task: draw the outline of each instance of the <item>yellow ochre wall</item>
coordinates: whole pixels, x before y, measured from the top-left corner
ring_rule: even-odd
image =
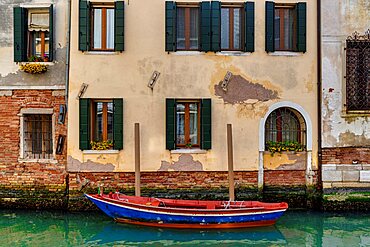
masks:
[[[234,54],[228,53],[176,52],[168,54],[165,50],[165,0],[125,0],[125,51],[121,53],[102,54],[78,51],[78,0],[72,0],[71,56],[68,113],[68,164],[67,169],[75,171],[134,171],[135,164],[134,155],[134,123],[140,123],[141,133],[141,171],[158,171],[162,164],[177,163],[181,154],[175,154],[165,149],[165,98],[212,98],[212,149],[199,154],[186,154],[182,156],[182,163],[187,163],[186,170],[223,171],[227,170],[227,151],[226,126],[229,122],[233,125],[234,169],[244,171],[258,171],[259,161],[259,124],[271,105],[285,100],[299,105],[309,114],[313,127],[312,144],[313,142],[312,161],[313,168],[317,168],[317,42],[316,1],[307,1],[307,53],[276,52],[272,54],[265,53],[265,1],[255,1],[255,52]],[[95,152],[88,154],[79,150],[79,102],[76,98],[82,83],[90,84],[82,98],[124,98],[124,149],[117,153]],[[242,102],[232,104],[224,101],[222,97],[215,95],[215,88],[223,79],[228,70],[238,77],[241,84],[246,83],[245,93],[259,83],[266,89],[278,92],[278,98],[262,102],[252,97]],[[146,86],[154,70],[161,72],[153,91]],[[275,3],[295,3],[298,1],[284,0]],[[199,2],[186,0],[176,2]],[[242,2],[237,0],[221,2]]]

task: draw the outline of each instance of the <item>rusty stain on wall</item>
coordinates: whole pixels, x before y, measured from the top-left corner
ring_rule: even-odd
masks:
[[[76,171],[80,171],[99,172],[110,172],[114,171],[115,167],[114,165],[110,163],[106,164],[103,164],[91,161],[92,160],[88,160],[85,162],[81,162],[78,160],[70,156],[68,156],[67,161],[67,171],[71,172],[71,171],[75,172]]]
[[[158,171],[203,171],[203,166],[201,162],[200,161],[196,161],[194,160],[192,155],[190,154],[181,154],[178,161],[170,163],[166,161],[161,161],[161,166]]]
[[[260,101],[264,102],[269,100],[278,99],[278,92],[276,91],[265,88],[263,85],[257,83],[253,83],[245,79],[239,75],[233,75],[230,80],[227,87],[227,91],[224,91],[221,86],[222,82],[221,80],[218,84],[214,86],[215,90],[215,94],[223,99],[225,103],[235,104],[246,103],[256,103]]]
[[[306,152],[294,153],[294,152],[274,153],[274,155],[272,155],[268,152],[267,151],[264,155],[264,169],[269,170],[305,170],[306,168],[307,161],[306,160],[306,155],[307,156]]]

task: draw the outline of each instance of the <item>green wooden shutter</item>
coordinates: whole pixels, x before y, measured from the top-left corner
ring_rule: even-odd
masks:
[[[49,8],[49,61],[53,61],[54,49],[54,32],[53,27],[54,29],[53,20],[53,4],[51,4]]]
[[[176,6],[175,2],[171,1],[166,1],[165,4],[165,51],[169,51],[168,52],[177,50],[176,49]]]
[[[254,28],[255,16],[254,11],[255,13],[254,6],[254,2],[245,2],[245,42],[244,51],[247,52],[254,52],[255,47],[254,46]]]
[[[90,9],[89,2],[86,0],[79,0],[79,50],[84,51],[86,51],[90,49]]]
[[[212,110],[211,105],[211,99],[202,99],[201,106],[201,149],[211,149],[212,145],[212,120],[211,115]]]
[[[211,49],[211,7],[210,2],[204,2],[204,1],[200,3],[200,50],[206,52],[210,51]]]
[[[79,102],[79,112],[80,110],[79,119],[79,146],[80,150],[86,150],[90,149],[90,138],[89,134],[90,134],[89,128],[90,124],[90,111],[89,107],[90,99],[80,99]]]
[[[273,52],[275,51],[274,42],[274,28],[275,10],[275,6],[274,2],[268,1],[266,1],[265,10],[265,48],[266,52]]]
[[[124,1],[116,1],[115,4],[115,51],[124,51]]]
[[[119,150],[123,149],[123,99],[121,98],[119,99],[114,99],[113,101],[114,109],[113,126],[113,130],[114,138],[113,147],[115,150]]]
[[[14,62],[18,62],[27,61],[27,9],[19,7],[14,7],[13,9],[14,41]]]
[[[304,2],[297,3],[297,7],[296,5],[297,11],[297,51],[302,52],[306,52],[306,8],[307,10],[306,4],[305,2]]]
[[[218,1],[212,1],[211,4],[211,50],[215,52],[222,50],[221,49],[221,38],[220,34],[221,30],[221,3]]]
[[[166,149],[169,150],[174,150],[176,146],[175,144],[176,142],[175,129],[176,131],[176,103],[175,99],[171,98],[167,99],[166,100]]]

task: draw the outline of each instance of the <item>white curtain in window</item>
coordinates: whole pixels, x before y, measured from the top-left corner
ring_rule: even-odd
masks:
[[[94,49],[101,49],[102,47],[102,39],[101,41],[102,33],[101,35],[102,29],[102,10],[100,9],[94,9],[94,45]]]
[[[185,49],[185,8],[178,8],[177,11],[177,49]]]
[[[229,8],[222,8],[221,11],[221,49],[227,49],[230,47],[229,42],[229,20]]]
[[[198,8],[190,8],[190,49],[197,49],[198,47],[198,25],[199,27],[198,20],[198,16],[199,16],[198,12]]]
[[[106,43],[107,49],[114,49],[114,9],[107,9],[107,19],[106,21],[107,25],[106,36],[107,38]]]

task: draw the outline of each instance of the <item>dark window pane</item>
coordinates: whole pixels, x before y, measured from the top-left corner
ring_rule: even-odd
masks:
[[[221,8],[221,49],[229,49],[230,47],[229,41],[230,35],[230,29],[229,8]]]
[[[113,140],[113,102],[106,103],[107,105],[107,128],[108,140]]]
[[[198,8],[190,8],[190,49],[197,49],[198,47],[198,39],[199,35],[198,32],[199,28],[198,17],[199,16],[198,12]]]
[[[180,49],[185,49],[185,27],[186,23],[185,22],[185,8],[177,8],[177,48]]]
[[[233,10],[234,12],[234,26],[233,24],[234,30],[234,48],[235,50],[239,50],[241,46],[240,47],[241,37],[241,19],[240,10],[241,9],[237,8]]]
[[[275,9],[275,13],[274,30],[274,35],[275,49],[279,50],[280,48],[280,9]]]
[[[176,143],[179,144],[186,144],[185,139],[185,105],[183,104],[178,103],[176,106]]]
[[[193,144],[197,144],[198,142],[198,104],[196,103],[192,103],[194,104],[189,104],[190,125],[189,130],[190,128],[190,143]]]

